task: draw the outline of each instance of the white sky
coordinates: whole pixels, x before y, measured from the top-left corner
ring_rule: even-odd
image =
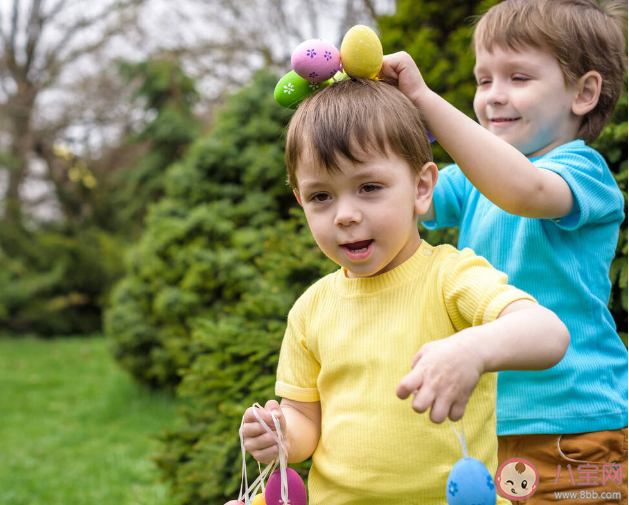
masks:
[[[194,46],[202,41],[215,40],[230,43],[229,27],[215,23],[216,11],[225,0],[176,0],[148,0],[140,17],[139,28],[147,33],[148,38],[143,39],[130,32],[123,37],[112,38],[103,54],[84,56],[62,74],[59,88],[42,91],[38,98],[37,121],[46,122],[59,117],[74,99],[69,89],[72,84],[102,68],[103,59],[112,60],[120,57],[130,60],[141,60],[158,48],[167,49]],[[266,43],[271,45],[275,59],[289,58],[292,51],[303,40],[316,37],[328,39],[339,47],[342,36],[339,32],[346,2],[359,0],[320,0],[315,5],[319,10],[316,17],[304,9],[304,4],[295,0],[284,0],[283,4],[299,34],[281,33],[270,23],[265,25],[265,2],[251,0],[248,8],[243,11],[245,22],[257,24]],[[98,14],[104,19],[116,13],[106,9],[114,0],[66,0],[68,8],[61,21],[69,24],[86,16]],[[54,194],[51,184],[45,180],[45,166],[33,159],[29,176],[20,191],[25,200],[36,200],[47,194]],[[196,77],[199,91],[209,100],[216,98],[224,89],[224,82],[217,80],[211,69],[187,69]],[[246,80],[254,68],[261,66],[261,59],[253,55],[240,65],[214,67],[217,74],[230,74],[240,81]],[[44,33],[41,49],[50,50],[57,45],[63,34],[63,30],[49,26]],[[5,33],[9,33],[13,0],[0,0],[0,25]],[[54,219],[59,215],[55,202],[50,201],[33,210],[38,219]],[[115,138],[118,133],[115,129],[100,128],[88,141],[95,150],[105,140],[103,135]],[[83,32],[73,43],[86,45],[102,37],[102,28]],[[395,7],[395,0],[372,0],[378,13],[392,12]],[[18,0],[20,19],[23,27],[29,14],[31,0]],[[60,0],[43,0],[43,12],[49,12]],[[85,127],[79,125],[67,131],[84,138]],[[6,175],[0,171],[0,196],[6,191]],[[25,31],[20,29],[16,45],[24,46]],[[0,102],[6,97],[0,90]],[[287,72],[290,68],[277,70]],[[256,41],[251,41],[253,50]],[[244,4],[241,0],[235,4]]]

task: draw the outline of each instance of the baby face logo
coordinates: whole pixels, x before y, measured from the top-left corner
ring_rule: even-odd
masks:
[[[512,458],[502,463],[496,474],[496,481],[497,487],[501,495],[513,501],[519,501],[528,498],[534,494],[538,486],[539,480],[539,475],[537,470],[533,464],[527,460],[522,458]]]

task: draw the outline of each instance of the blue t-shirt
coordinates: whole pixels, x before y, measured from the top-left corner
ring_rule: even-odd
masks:
[[[424,222],[427,229],[459,226],[458,248],[468,247],[487,259],[496,268],[507,273],[511,284],[533,295],[541,304],[556,313],[569,329],[571,338],[569,349],[560,363],[546,371],[508,371],[499,373],[497,407],[498,435],[556,433],[574,433],[615,429],[627,426],[628,363],[627,352],[616,332],[615,323],[607,307],[611,286],[609,271],[619,237],[619,225],[624,221],[623,197],[604,159],[580,139],[560,146],[543,156],[530,159],[535,166],[560,174],[571,188],[575,202],[573,213],[559,220],[527,218],[509,214],[492,203],[473,186],[455,164],[440,170],[434,198],[436,220]]]

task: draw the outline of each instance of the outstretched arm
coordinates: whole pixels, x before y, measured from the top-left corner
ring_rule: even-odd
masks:
[[[490,132],[429,89],[411,56],[403,51],[385,56],[380,76],[384,80],[397,83],[399,88],[422,112],[427,121],[429,130],[454,160],[473,185],[492,202],[509,213],[533,218],[561,218],[571,213],[573,206],[572,190],[561,176],[551,171],[537,168],[517,149]]]
[[[469,398],[483,373],[507,370],[539,370],[552,367],[563,358],[569,343],[569,331],[553,312],[528,300],[518,300],[507,306],[494,322],[466,329],[448,338],[428,343],[421,348],[414,358],[411,372],[404,377],[397,387],[397,394],[402,400],[415,393],[412,405],[414,410],[421,413],[431,408],[430,419],[438,424],[448,417],[455,421],[462,417]]]

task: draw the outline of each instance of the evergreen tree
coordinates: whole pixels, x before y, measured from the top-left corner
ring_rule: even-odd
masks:
[[[198,135],[199,123],[192,109],[198,98],[193,82],[183,71],[176,60],[165,57],[134,64],[123,63],[121,68],[130,85],[135,87],[135,97],[144,110],[145,118],[138,133],[129,137],[126,144],[106,153],[101,160],[82,159],[58,147],[55,153],[49,152],[50,146],[43,144],[39,147],[56,162],[65,166],[74,186],[65,190],[65,202],[76,210],[59,221],[24,227],[14,223],[0,222],[0,326],[14,334],[35,332],[43,336],[100,333],[102,308],[111,287],[123,274],[123,251],[132,237],[142,227],[145,208],[163,194],[165,168],[182,156],[187,146]],[[95,168],[95,164],[106,164],[123,159],[126,165]]]
[[[282,133],[290,114],[275,103],[272,92],[276,78],[268,73],[260,73],[248,88],[233,96],[218,116],[210,134],[200,138],[192,145],[184,159],[169,168],[164,185],[166,195],[148,212],[145,232],[128,256],[126,277],[115,289],[106,319],[106,331],[113,339],[115,356],[140,381],[155,387],[172,389],[180,382],[180,370],[191,364],[191,332],[194,319],[216,320],[239,301],[258,274],[253,261],[264,248],[264,239],[259,234],[262,228],[287,218],[290,207],[294,206],[294,198],[285,182]]]

